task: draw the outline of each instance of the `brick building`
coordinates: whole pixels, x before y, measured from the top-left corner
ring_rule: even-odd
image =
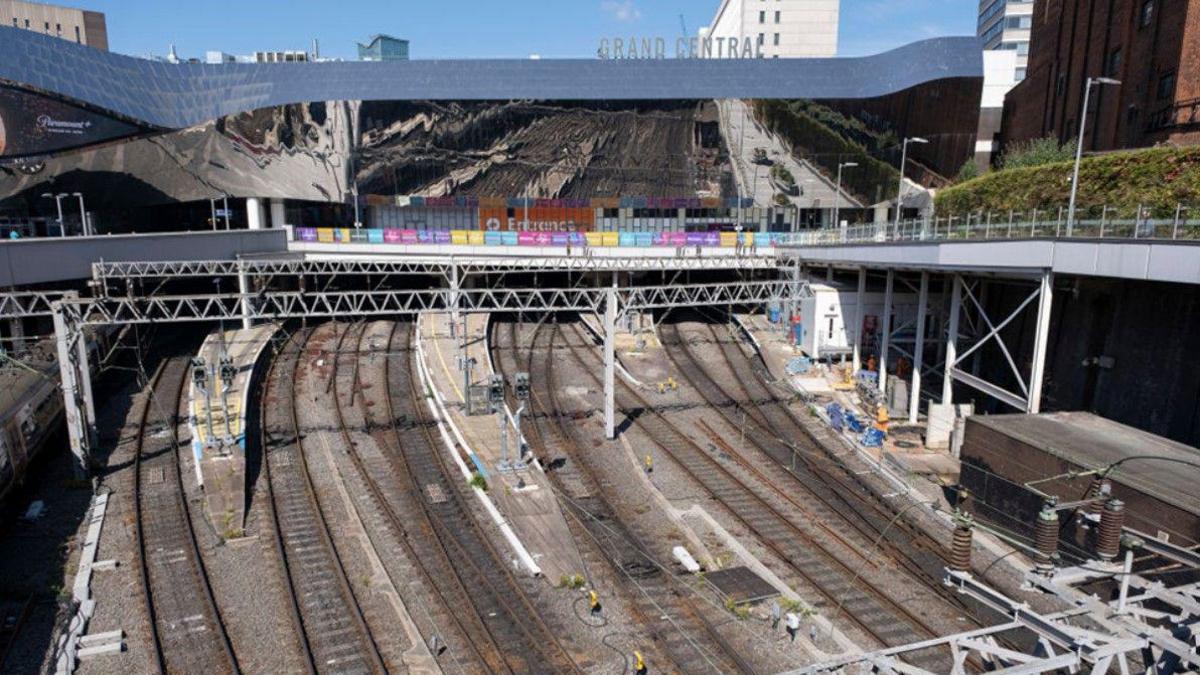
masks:
[[[1149,146],[1162,143],[1200,144],[1200,0],[1035,0],[1027,77],[1006,96],[1002,136],[1004,144],[1048,136],[1064,142],[1078,135],[1078,121],[1087,77],[1105,76],[1122,81],[1120,86],[1093,86],[1083,146],[1086,152]]]

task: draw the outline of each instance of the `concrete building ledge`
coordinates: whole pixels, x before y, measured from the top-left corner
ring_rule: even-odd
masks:
[[[868,243],[838,245],[780,246],[777,252],[782,257],[799,256],[805,264],[900,269],[954,271],[1016,275],[1036,274],[1048,269],[1056,274],[1195,284],[1200,284],[1200,241],[1075,239],[1071,240],[1032,239],[1028,240],[1005,240]]]
[[[14,286],[83,280],[92,277],[91,263],[101,261],[205,260],[229,260],[245,255],[287,251],[286,231],[280,229],[259,230],[203,231],[144,234],[33,238],[0,241],[0,284]]]

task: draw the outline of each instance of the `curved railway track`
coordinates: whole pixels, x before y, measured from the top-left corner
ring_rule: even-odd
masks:
[[[209,675],[241,672],[214,599],[192,524],[179,466],[179,412],[189,365],[188,357],[175,356],[160,364],[147,388],[139,413],[133,495],[136,506],[135,532],[141,582],[150,623],[157,669],[161,673],[194,673]]]
[[[636,587],[628,593],[629,603],[650,638],[659,644],[680,672],[753,673],[754,669],[725,640],[684,595],[688,590],[680,590],[651,554],[645,542],[649,535],[639,532],[621,519],[600,488],[602,482],[592,470],[559,395],[558,377],[555,371],[554,345],[558,330],[557,323],[548,328],[543,319],[535,327],[531,347],[522,358],[517,323],[508,322],[506,341],[502,345],[494,334],[491,341],[499,370],[510,376],[524,365],[531,384],[530,413],[532,440],[543,456],[564,456],[571,460],[548,474],[560,494],[570,491],[563,481],[574,481],[587,493],[562,500],[567,513],[586,530],[602,552],[604,560],[616,575],[629,578]]]
[[[883,646],[895,646],[933,638],[937,633],[910,609],[868,584],[843,560],[826,552],[815,537],[780,512],[762,492],[777,493],[780,489],[772,483],[763,490],[755,489],[698,445],[683,431],[661,414],[638,393],[618,378],[616,385],[616,406],[629,414],[658,447],[672,459],[679,469],[726,506],[731,516],[753,534],[796,575],[823,596],[831,612],[839,608],[838,617],[844,617]],[[568,340],[571,355],[602,389],[595,362],[589,367],[584,358],[594,362],[599,359],[592,349],[583,350]],[[591,337],[576,327],[577,343],[591,344]]]
[[[271,516],[275,526],[276,547],[288,587],[293,619],[311,673],[385,673],[386,669],[347,579],[312,484],[302,444],[303,435],[296,408],[296,381],[301,371],[302,347],[310,333],[306,332],[289,337],[282,352],[273,364],[266,382],[262,399],[263,449]]]
[[[414,376],[416,357],[411,343],[413,327],[405,323],[392,332],[386,368],[386,410],[397,441],[393,459],[398,474],[406,477],[412,494],[417,496],[423,516],[422,526],[437,544],[443,560],[456,579],[447,579],[446,592],[452,594],[455,608],[471,612],[485,632],[472,632],[485,641],[482,647],[494,653],[485,661],[496,671],[519,673],[558,673],[581,672],[553,630],[548,627],[502,556],[498,553],[473,516],[466,501],[470,498],[464,480],[447,462],[441,439],[434,436],[437,427],[426,405],[426,392]]]
[[[482,613],[475,609],[463,575],[459,573],[446,547],[437,536],[435,525],[420,503],[422,496],[413,487],[409,476],[399,461],[401,432],[396,427],[407,422],[398,420],[392,410],[391,398],[385,391],[381,401],[369,396],[367,388],[359,386],[359,370],[367,359],[370,368],[377,355],[382,357],[383,381],[387,381],[393,355],[389,349],[397,332],[411,330],[407,324],[392,323],[381,351],[368,341],[368,324],[362,324],[352,354],[356,362],[351,378],[356,381],[348,392],[341,387],[342,342],[355,330],[349,326],[341,333],[333,368],[335,410],[349,456],[377,509],[411,560],[415,561],[416,571],[436,598],[444,624],[451,625],[458,635],[439,637],[464,654],[453,653],[457,666],[470,672],[511,673],[516,672],[506,658],[498,639],[506,639],[507,634],[493,635]],[[381,444],[381,454],[364,456],[351,438],[344,409],[348,406],[358,408],[366,431],[372,431]],[[375,411],[381,407],[384,419],[377,420]],[[461,663],[462,656],[470,658],[471,666]],[[404,580],[394,579],[398,588]],[[400,367],[410,367],[406,360]]]
[[[665,351],[675,366],[701,394],[703,398],[730,422],[743,424],[758,448],[782,467],[803,490],[813,498],[822,516],[835,517],[849,523],[862,540],[888,551],[888,557],[933,588],[942,590],[941,572],[949,562],[949,553],[944,547],[907,522],[903,513],[880,501],[875,491],[828,452],[796,418],[785,402],[768,386],[769,376],[764,363],[745,354],[730,335],[724,340],[710,323],[706,330],[734,378],[713,377],[696,354],[690,341],[682,339],[676,325],[664,322],[660,327]],[[956,594],[942,592],[942,597],[959,609],[966,609]],[[739,420],[731,415],[735,410],[745,415]]]

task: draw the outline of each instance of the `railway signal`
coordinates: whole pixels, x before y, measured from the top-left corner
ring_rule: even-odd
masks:
[[[517,440],[517,456],[512,466],[512,470],[520,470],[526,468],[523,460],[527,447],[521,427],[522,414],[530,397],[530,383],[529,374],[525,372],[517,372],[514,378],[514,394],[520,405],[514,415],[514,423]]]
[[[193,385],[196,389],[203,393],[205,397],[205,418],[207,433],[207,445],[211,448],[213,444],[214,432],[211,411],[212,400],[209,382],[209,372],[206,360],[202,357],[196,357],[191,360],[191,374]]]
[[[505,383],[504,376],[494,373],[489,380],[488,391],[488,399],[492,413],[496,414],[500,436],[500,457],[496,467],[500,471],[508,471],[511,467],[508,457],[508,449],[507,428],[504,411]]]

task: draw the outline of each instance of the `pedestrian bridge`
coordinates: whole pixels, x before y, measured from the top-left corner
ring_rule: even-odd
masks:
[[[781,235],[773,242],[777,257],[816,266],[924,271],[971,272],[1032,277],[1044,273],[1104,277],[1135,280],[1200,284],[1200,221],[1126,224],[1085,224],[1070,230],[1053,221],[1040,224],[1020,223],[996,225],[979,223],[938,228],[927,223],[879,224]]]

